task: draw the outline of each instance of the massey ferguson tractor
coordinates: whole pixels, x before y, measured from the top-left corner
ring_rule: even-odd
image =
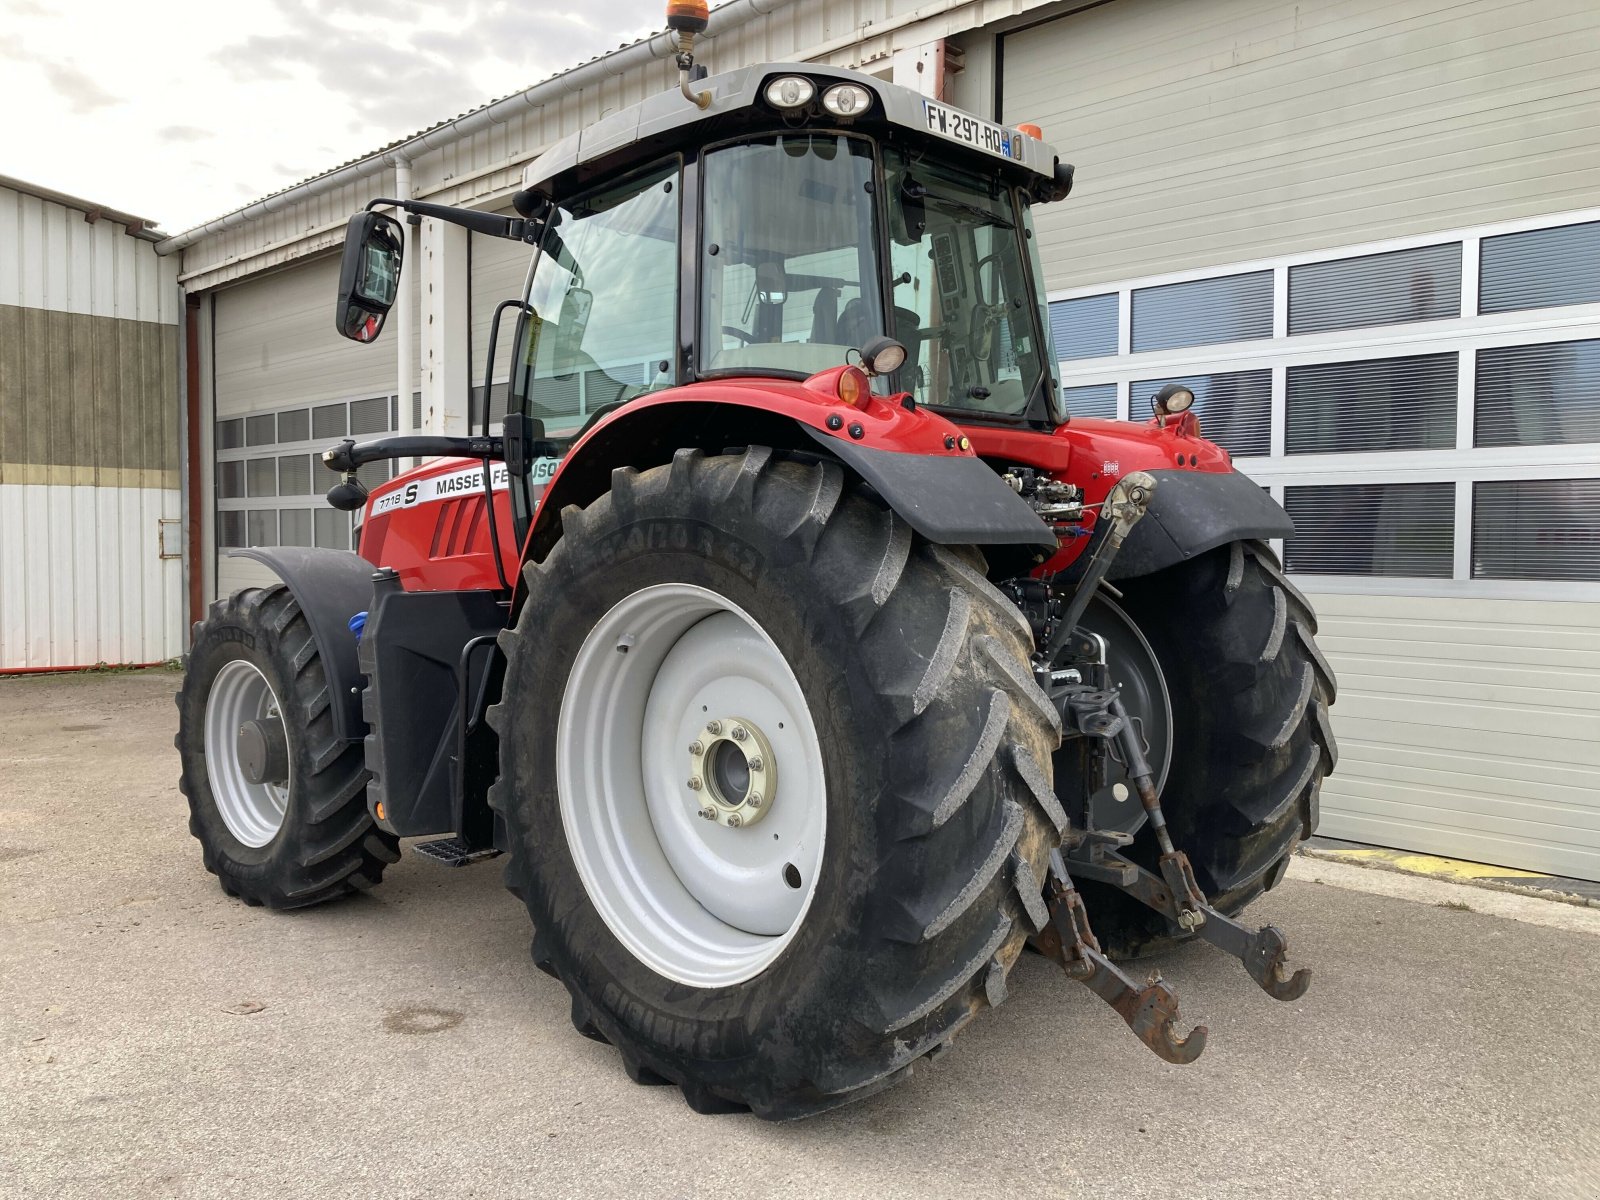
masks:
[[[233,594],[196,626],[180,693],[182,781],[206,867],[245,904],[294,909],[376,886],[402,847],[452,866],[504,854],[506,884],[530,912],[533,962],[567,987],[578,1031],[614,1046],[635,1082],[677,1084],[693,1109],[796,1118],[870,1095],[904,1078],[1006,995],[1008,974],[1030,944],[1096,993],[1166,1062],[1195,1060],[1206,1030],[1180,1028],[1176,996],[1159,977],[1132,979],[1117,962],[1196,937],[1235,957],[1272,998],[1298,999],[1310,973],[1288,969],[1282,933],[1239,923],[1241,909],[1281,879],[1336,759],[1328,718],[1335,682],[1313,642],[1314,615],[1267,545],[1293,525],[1201,430],[1185,388],[1135,396],[1142,423],[1068,418],[1060,398],[1032,210],[1067,197],[1073,175],[1032,127],[1005,128],[866,75],[808,63],[761,63],[707,78],[691,59],[705,6],[675,5],[680,87],[610,115],[549,149],[528,168],[511,216],[382,198],[350,221],[335,319],[342,335],[371,343],[395,298],[405,243],[388,207],[527,243],[532,258],[522,293],[499,304],[489,345],[480,433],[345,441],[325,452],[334,507],[359,511],[359,550],[249,548],[282,582]],[[427,460],[367,493],[357,468],[405,456]],[[494,383],[500,328],[510,330],[509,386]]]

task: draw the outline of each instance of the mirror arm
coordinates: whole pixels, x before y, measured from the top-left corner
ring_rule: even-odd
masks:
[[[514,217],[420,201],[380,197],[369,201],[365,207],[368,211],[381,206],[391,206],[419,216],[426,216],[446,221],[485,235],[532,243],[537,241],[542,230],[542,223],[534,219]]]
[[[381,438],[359,443],[347,438],[321,455],[323,465],[334,472],[349,473],[366,464],[376,461],[406,457],[467,457],[480,459],[503,460],[505,456],[504,438],[498,437],[454,437],[426,435]]]

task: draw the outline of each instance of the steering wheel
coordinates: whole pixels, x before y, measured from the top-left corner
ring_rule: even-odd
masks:
[[[720,328],[724,335],[731,336],[739,340],[742,346],[747,346],[757,340],[754,334],[736,327],[725,325]]]

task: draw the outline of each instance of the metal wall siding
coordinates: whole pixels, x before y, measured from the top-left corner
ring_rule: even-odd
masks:
[[[178,519],[182,513],[178,489],[0,483],[0,632],[0,669],[156,662],[178,655],[182,644],[183,587],[179,559],[158,559],[159,518]],[[174,548],[178,542],[175,524],[169,537]]]
[[[1481,481],[1473,484],[1473,525],[1472,574],[1475,579],[1536,579],[1586,582],[1600,580],[1600,479]]]
[[[1534,345],[1484,348],[1477,352],[1474,414],[1476,447],[1600,443],[1600,339]]]
[[[1286,372],[1285,450],[1290,454],[1406,450],[1438,450],[1454,448],[1456,442],[1459,376],[1458,355],[1454,352],[1289,367]]]
[[[1322,593],[1313,596],[1320,618],[1319,642],[1340,680],[1340,699],[1334,711],[1341,752],[1339,770],[1323,785],[1321,833],[1331,836],[1600,881],[1600,605],[1535,601],[1397,597]]]
[[[1461,243],[1453,243],[1295,266],[1289,270],[1289,335],[1295,335],[1461,316]]]
[[[1051,289],[1584,207],[1600,192],[1600,157],[1594,153],[1593,130],[1600,125],[1600,13],[1592,0],[1477,0],[1446,5],[1433,0],[1326,0],[1318,4],[1233,0],[1175,5],[1161,0],[1116,0],[1005,38],[1003,120],[1037,121],[1079,174],[1071,200],[1042,210],[1038,221]]]
[[[1479,313],[1498,313],[1555,305],[1567,305],[1600,301],[1600,221],[1555,228],[1528,231],[1485,238],[1481,244]]]
[[[181,306],[176,261],[156,256],[151,243],[128,235],[123,226],[109,220],[87,221],[84,212],[0,186],[0,304],[172,325],[178,324]]]

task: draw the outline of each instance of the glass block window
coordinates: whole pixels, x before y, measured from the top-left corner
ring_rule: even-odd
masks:
[[[245,494],[245,467],[242,461],[222,461],[217,463],[216,478],[217,495],[221,498],[242,498]]]
[[[1062,387],[1062,398],[1070,416],[1115,419],[1117,415],[1117,386],[1112,383]]]
[[[273,444],[276,440],[276,418],[273,413],[253,415],[245,418],[246,432],[246,445],[253,447]]]
[[[311,494],[313,490],[311,483],[311,457],[305,453],[278,457],[278,494],[282,496],[301,496]],[[327,477],[332,480],[333,476],[330,472]]]
[[[348,434],[348,421],[347,406],[342,403],[315,407],[312,411],[312,434],[316,440],[342,438]]]
[[[386,396],[352,402],[349,406],[349,435],[358,436],[386,432],[389,427],[390,404]]]
[[[1371,451],[1449,449],[1455,446],[1458,402],[1458,355],[1450,353],[1291,367],[1286,372],[1286,451],[1290,454]]]
[[[249,459],[246,464],[247,495],[251,497],[272,497],[277,495],[276,463],[274,458]]]
[[[1368,484],[1289,486],[1284,489],[1284,507],[1295,524],[1295,534],[1285,541],[1285,567],[1292,572],[1330,575],[1450,578],[1453,572],[1454,483]]]
[[[1562,581],[1600,581],[1600,479],[1574,480],[1527,480],[1478,482],[1473,485],[1473,513],[1472,578]]]
[[[312,542],[312,532],[313,510],[300,508],[280,510],[278,514],[280,544],[287,546],[310,546]]]
[[[1475,445],[1481,447],[1519,446],[1600,442],[1600,339],[1479,349],[1476,360]]]
[[[1202,436],[1216,442],[1236,457],[1264,456],[1270,453],[1271,372],[1267,369],[1134,381],[1130,391],[1130,419],[1143,420],[1152,412],[1151,397],[1168,383],[1179,383],[1191,389],[1197,398],[1193,409],[1200,421]]]
[[[1600,221],[1535,230],[1484,238],[1481,243],[1479,312],[1486,314],[1600,301]]]
[[[1137,289],[1132,294],[1132,351],[1140,352],[1272,337],[1273,297],[1273,273],[1267,270],[1231,276]]]
[[[1112,356],[1118,352],[1118,296],[1114,293],[1053,302],[1048,306],[1053,341],[1059,358],[1065,360]]]
[[[1451,243],[1290,267],[1288,329],[1291,335],[1459,317],[1461,307],[1461,243]]]
[[[328,507],[313,510],[315,543],[317,547],[350,550],[351,546],[351,514]]]
[[[278,442],[289,443],[310,440],[310,413],[306,408],[277,413],[278,429]]]
[[[244,446],[244,418],[233,418],[216,422],[216,449],[235,449]]]

